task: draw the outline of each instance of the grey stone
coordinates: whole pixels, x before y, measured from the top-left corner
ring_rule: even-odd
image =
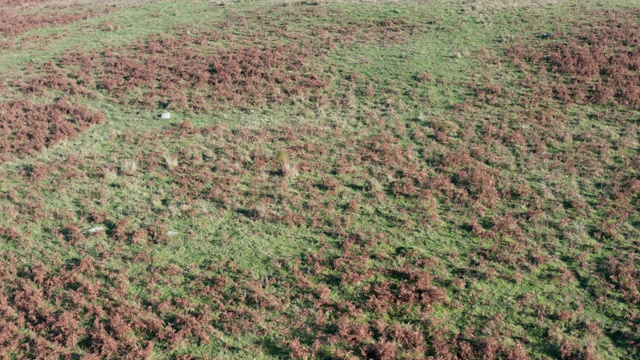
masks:
[[[85,234],[94,234],[100,232],[104,232],[105,230],[105,228],[101,226],[97,226],[90,228],[84,231]]]

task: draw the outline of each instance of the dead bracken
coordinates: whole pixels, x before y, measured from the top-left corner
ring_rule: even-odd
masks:
[[[2,39],[3,59],[11,59],[0,86],[0,358],[111,359],[202,358],[383,359],[593,359],[615,355],[635,360],[640,349],[640,264],[639,245],[638,110],[630,89],[636,80],[637,12],[582,12],[593,4],[545,6],[526,11],[457,7],[445,2],[352,5],[338,2],[224,2],[224,6],[198,1],[182,7],[174,3],[128,4],[115,0],[112,15],[51,30],[55,34],[78,28],[91,44],[50,55],[48,46],[63,48],[75,38],[34,37],[49,33],[47,28]],[[73,13],[80,8],[27,0],[0,0],[18,14]],[[544,14],[571,15],[566,27],[539,21]],[[508,32],[488,39],[488,27]],[[539,38],[553,28],[553,37]]]

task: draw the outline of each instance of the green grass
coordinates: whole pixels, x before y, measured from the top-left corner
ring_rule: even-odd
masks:
[[[501,340],[500,356],[508,358],[508,350],[521,343],[532,358],[559,358],[566,343],[577,346],[569,355],[577,357],[592,341],[597,358],[634,358],[638,351],[624,341],[637,341],[637,303],[630,302],[600,267],[612,258],[637,262],[639,223],[637,195],[628,198],[630,216],[617,225],[618,238],[596,236],[617,202],[610,183],[638,177],[632,163],[638,154],[638,110],[596,105],[563,105],[554,100],[526,109],[519,100],[532,94],[516,82],[526,76],[505,58],[506,48],[519,43],[545,45],[538,35],[554,30],[567,15],[579,22],[593,21],[582,13],[597,8],[639,10],[631,1],[606,2],[574,3],[529,8],[475,9],[458,2],[379,4],[330,3],[316,6],[328,8],[326,18],[305,14],[313,5],[234,2],[221,7],[209,2],[162,2],[115,8],[112,13],[60,27],[38,29],[11,40],[20,46],[26,44],[25,36],[55,37],[50,44],[30,50],[0,51],[1,76],[17,77],[31,59],[40,65],[68,51],[92,51],[125,44],[157,34],[182,36],[183,28],[226,31],[236,39],[216,46],[240,46],[291,41],[272,34],[261,37],[260,20],[275,28],[290,22],[289,30],[308,35],[317,27],[401,18],[422,25],[416,33],[391,44],[379,39],[340,43],[312,65],[331,80],[325,90],[333,102],[324,108],[302,98],[276,106],[195,113],[189,109],[173,111],[170,121],[157,117],[164,109],[141,109],[121,104],[103,89],[92,98],[73,99],[105,114],[107,120],[30,158],[17,158],[0,167],[0,224],[23,234],[19,241],[0,235],[0,250],[7,262],[26,271],[11,276],[30,281],[34,264],[44,264],[49,279],[66,274],[83,258],[91,257],[101,264],[96,273],[80,273],[85,280],[102,284],[97,301],[108,313],[98,322],[107,323],[118,305],[138,304],[179,330],[178,316],[196,316],[207,305],[217,314],[247,308],[266,317],[265,323],[230,332],[225,321],[211,320],[212,340],[208,344],[193,334],[175,345],[153,332],[136,331],[138,345],[155,342],[152,358],[279,358],[296,357],[288,346],[297,337],[308,350],[312,345],[316,330],[303,330],[314,321],[306,319],[305,307],[319,306],[307,298],[314,286],[327,286],[335,303],[331,329],[341,326],[339,315],[368,324],[372,342],[384,338],[374,321],[414,326],[426,337],[423,355],[441,355],[433,335],[444,327],[445,341],[460,351],[455,335],[482,354],[484,338]],[[448,299],[427,305],[405,305],[379,312],[368,310],[363,305],[375,286],[408,282],[394,278],[391,268],[413,269],[416,259],[436,259],[438,264],[426,267]],[[327,243],[326,264],[346,255],[347,239],[360,234],[367,239],[382,233],[388,241],[370,247],[356,243],[350,251],[365,256],[343,272],[330,267],[315,275],[307,259]],[[458,193],[450,196],[425,184],[416,184],[422,192],[412,197],[396,194],[393,187],[411,176],[414,166],[430,181],[444,174]],[[463,175],[485,165],[501,194],[495,207],[472,203],[483,192]],[[175,237],[144,241],[116,240],[113,223],[122,218],[130,219],[129,230],[178,231]],[[271,277],[279,279],[271,289],[283,307],[258,306],[244,299],[252,284],[263,284]],[[207,198],[209,190],[220,184],[207,181],[202,191],[196,190],[196,167],[201,173],[232,176],[238,182],[223,189],[229,201]],[[208,282],[196,280],[198,274],[228,276],[237,282],[217,294],[228,302],[222,308],[200,290]],[[543,139],[545,156],[529,144],[516,146],[494,135],[484,137],[492,124],[504,133],[521,132],[531,142]],[[506,229],[487,239],[474,234],[470,224],[475,220],[487,230],[509,216],[516,219],[522,234]],[[367,344],[333,344],[319,337],[324,349],[314,356],[338,359],[343,348],[360,358]],[[491,105],[477,101],[475,89],[494,83],[513,96]],[[108,232],[70,243],[62,230],[73,224],[82,229],[103,224]],[[179,135],[177,129],[186,118],[198,129],[222,124],[231,130],[218,133]],[[285,148],[300,174],[287,179],[278,173],[278,152]],[[103,349],[85,333],[69,352],[79,356]],[[575,161],[577,169],[572,175],[557,160],[582,144],[587,147]],[[476,162],[471,165],[445,166],[445,157],[468,151]],[[278,258],[291,265],[297,258],[311,287],[302,287],[292,268],[278,265]],[[18,313],[27,312],[12,302],[19,289],[7,275],[1,285]],[[231,12],[246,17],[250,23],[221,28]],[[366,272],[361,282],[344,285],[338,280],[342,274]],[[256,217],[253,208],[268,198],[272,217]],[[57,312],[72,308],[64,296],[46,301]],[[19,341],[24,344],[50,331],[29,329],[30,321],[18,329],[33,334]],[[303,217],[303,225],[290,225],[278,219],[290,211]],[[48,168],[41,178],[31,179],[21,173],[32,166]],[[385,144],[399,154],[396,159],[380,145],[368,144],[387,136],[394,141]],[[255,154],[261,151],[269,161],[263,170],[254,170]],[[565,121],[555,126],[538,119],[546,111]],[[177,169],[154,164],[168,154],[178,161]],[[94,315],[82,309],[79,324],[90,330]],[[121,171],[125,161],[135,159],[139,168],[131,175]],[[125,295],[113,295],[120,275],[129,286]],[[3,344],[14,358],[36,354]],[[209,269],[230,259],[241,270]],[[603,160],[597,174],[588,161],[598,154]],[[156,309],[164,299],[172,305],[168,315]],[[348,301],[364,313],[337,309]],[[629,119],[625,122],[600,112],[615,111]],[[415,77],[425,71],[433,78],[420,84]],[[323,182],[333,178],[341,184],[334,191]],[[532,195],[516,195],[518,186],[528,187]],[[266,134],[264,138],[241,140],[243,130],[255,137]],[[350,161],[347,171],[340,171],[341,157]],[[372,160],[374,154],[386,154],[388,162]],[[75,285],[63,285],[59,291],[69,295]],[[341,104],[352,89],[353,105]],[[421,223],[430,210],[438,219]],[[397,354],[413,357],[405,345]],[[92,221],[93,213],[104,213],[104,219]],[[356,71],[361,75],[355,81],[345,79]],[[113,30],[101,31],[103,23],[113,24]],[[429,307],[427,321],[417,314]],[[318,211],[321,225],[310,224]],[[351,200],[358,202],[358,210],[349,210]],[[282,134],[293,128],[293,141]],[[193,181],[180,189],[181,178]],[[76,157],[75,165],[65,165],[70,157]],[[164,274],[175,266],[179,274]],[[475,336],[461,335],[469,327]],[[322,205],[312,209],[316,196]],[[370,84],[374,94],[363,94]],[[144,254],[150,261],[135,260]],[[532,210],[544,212],[536,218]]]

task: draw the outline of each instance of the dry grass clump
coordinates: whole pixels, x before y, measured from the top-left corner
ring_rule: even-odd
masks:
[[[138,169],[138,163],[136,160],[132,159],[126,159],[121,162],[120,171],[122,174],[131,176],[136,174],[136,173]]]
[[[176,168],[177,167],[179,163],[178,159],[174,156],[169,154],[164,155],[165,165],[168,170],[172,170]]]

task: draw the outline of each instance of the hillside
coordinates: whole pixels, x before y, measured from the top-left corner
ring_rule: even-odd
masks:
[[[640,359],[640,3],[632,0],[588,1],[461,0],[369,1],[74,1],[0,0],[0,347],[0,359],[275,359]]]

